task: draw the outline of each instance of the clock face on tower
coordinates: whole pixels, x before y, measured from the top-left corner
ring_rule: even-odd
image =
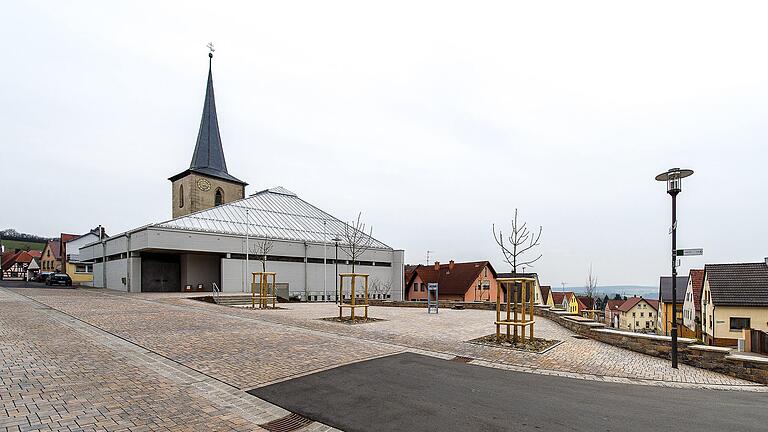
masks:
[[[202,178],[197,180],[197,187],[202,191],[209,191],[211,188],[211,183],[206,179]]]

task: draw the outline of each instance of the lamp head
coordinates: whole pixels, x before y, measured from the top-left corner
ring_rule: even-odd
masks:
[[[673,168],[654,177],[658,181],[662,181],[667,183],[667,192],[671,195],[675,195],[681,191],[682,179],[688,177],[693,174],[693,170],[687,169]]]

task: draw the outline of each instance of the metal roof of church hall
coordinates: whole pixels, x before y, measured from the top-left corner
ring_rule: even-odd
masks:
[[[221,233],[246,236],[246,210],[249,214],[249,235],[255,238],[263,238],[298,241],[306,241],[322,243],[324,230],[323,224],[325,220],[325,238],[330,243],[332,238],[337,235],[344,239],[345,226],[343,222],[301,199],[294,193],[281,186],[261,191],[246,198],[197,212],[154,225],[160,228],[164,228]],[[373,238],[371,248],[392,249],[387,245]]]
[[[209,70],[203,110],[196,144],[192,160],[188,169],[168,179],[173,181],[191,171],[218,178],[242,184],[247,184],[228,173],[220,135],[215,102],[211,63],[212,55],[209,55]]]

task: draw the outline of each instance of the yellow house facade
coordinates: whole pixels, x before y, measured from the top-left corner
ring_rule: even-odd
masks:
[[[567,303],[567,311],[573,314],[578,314],[579,312],[579,303],[577,298],[575,294],[571,292],[570,292],[566,294]]]
[[[43,250],[40,259],[41,272],[53,272],[61,269],[60,251],[60,242],[57,238],[56,240],[49,240]]]
[[[683,308],[688,281],[688,276],[678,276],[676,280],[676,313],[673,314],[672,305],[672,277],[663,275],[660,279],[660,285],[658,303],[658,307],[657,332],[662,335],[671,335],[671,331],[673,320],[673,315],[677,318],[678,328],[683,327]]]
[[[72,280],[73,284],[80,284],[91,283],[93,280],[92,264],[78,264],[70,262],[67,262],[65,272],[69,275]]]

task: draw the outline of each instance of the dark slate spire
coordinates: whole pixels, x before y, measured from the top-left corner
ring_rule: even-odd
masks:
[[[204,104],[202,116],[196,144],[191,163],[188,171],[192,171],[219,178],[244,184],[246,184],[228,173],[220,135],[216,109],[212,76],[212,62],[213,52],[209,53],[209,70]],[[175,179],[180,175],[170,178]]]
[[[212,53],[209,53],[209,69],[205,99],[201,121],[195,149],[190,166],[191,169],[209,168],[215,170],[227,173],[226,164],[220,136],[216,110],[211,65]]]

